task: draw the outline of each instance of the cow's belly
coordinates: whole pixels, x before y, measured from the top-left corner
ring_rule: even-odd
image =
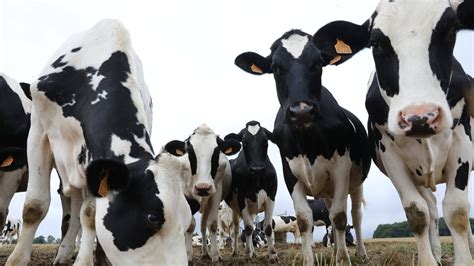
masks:
[[[293,175],[305,186],[306,194],[317,198],[324,197],[333,197],[334,193],[335,179],[339,177],[334,173],[347,172],[346,180],[350,185],[349,190],[351,191],[362,183],[362,173],[361,169],[353,164],[351,160],[348,152],[341,156],[336,151],[330,160],[327,159],[322,156],[317,157],[312,165],[306,155],[300,155],[291,159],[286,158]]]
[[[449,153],[452,143],[452,131],[448,130],[442,133],[426,139],[418,139],[401,136],[388,136],[385,130],[377,126],[377,130],[381,131],[382,138],[380,141],[381,145],[376,151],[378,161],[377,164],[386,175],[385,168],[390,164],[394,157],[386,155],[392,152],[396,154],[399,159],[402,160],[408,171],[410,172],[412,180],[419,186],[429,186],[429,179],[433,179],[434,184],[444,183],[446,179],[443,172],[449,157]]]

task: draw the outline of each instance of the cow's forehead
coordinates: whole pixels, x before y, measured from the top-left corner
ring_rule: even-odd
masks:
[[[247,127],[247,131],[254,136],[257,134],[260,129],[260,125],[259,124],[255,124],[253,125],[248,125]]]
[[[297,33],[292,34],[286,38],[282,38],[281,40],[281,44],[286,50],[286,51],[292,55],[294,59],[298,59],[302,54],[305,48],[309,41],[309,37],[306,35],[301,35]]]
[[[423,34],[431,36],[432,31],[436,26],[446,9],[450,7],[449,0],[443,0],[382,0],[377,7],[377,15],[374,21],[374,28],[379,29],[386,35],[390,37],[402,38],[410,35],[416,34],[418,35]]]

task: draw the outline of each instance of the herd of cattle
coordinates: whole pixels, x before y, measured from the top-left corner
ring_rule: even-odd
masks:
[[[270,74],[274,76],[280,106],[272,132],[253,120],[239,132],[226,135],[223,139],[205,124],[197,127],[187,139],[170,141],[156,154],[150,140],[152,129],[152,102],[143,78],[140,60],[132,48],[128,32],[119,21],[103,20],[89,30],[71,37],[57,50],[36,80],[30,84],[20,83],[5,75],[0,75],[0,220],[3,227],[14,192],[26,191],[23,213],[23,224],[18,242],[6,265],[26,265],[30,259],[33,238],[40,223],[48,211],[50,200],[50,173],[55,168],[61,180],[60,193],[63,205],[62,240],[54,264],[69,263],[74,255],[75,239],[80,231],[82,237],[75,265],[92,265],[95,238],[111,262],[118,265],[185,264],[193,258],[192,237],[195,226],[194,214],[199,210],[202,215],[200,229],[203,240],[210,234],[210,249],[202,244],[202,255],[216,262],[220,259],[217,237],[219,204],[224,200],[231,209],[228,221],[234,256],[238,254],[239,222],[244,221],[245,255],[251,257],[255,254],[252,238],[255,216],[264,210],[265,216],[261,228],[266,236],[269,259],[273,262],[278,258],[273,242],[273,211],[277,186],[276,172],[267,155],[268,141],[278,146],[282,160],[284,179],[294,204],[297,225],[305,264],[314,265],[312,243],[313,213],[306,196],[322,199],[327,207],[335,243],[336,263],[351,264],[346,244],[347,199],[350,194],[352,220],[356,238],[356,255],[368,260],[361,233],[363,183],[368,174],[371,161],[389,178],[397,190],[417,243],[419,265],[435,265],[441,262],[441,247],[438,235],[436,199],[433,193],[440,182],[447,184],[442,211],[453,239],[455,265],[473,264],[474,245],[468,219],[470,209],[467,185],[473,162],[472,124],[474,83],[452,54],[458,30],[474,29],[474,0],[382,0],[365,24],[359,25],[344,21],[334,21],[321,28],[313,36],[299,30],[288,31],[275,41],[268,57],[252,52],[241,53],[234,62],[241,69],[255,75]],[[369,115],[367,130],[353,114],[339,105],[328,89],[322,86],[322,70],[325,66],[342,64],[364,48],[372,48],[375,70],[371,76],[365,104]],[[232,161],[226,157],[239,153]]]

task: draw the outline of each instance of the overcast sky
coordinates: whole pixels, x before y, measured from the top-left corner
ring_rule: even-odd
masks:
[[[0,71],[20,81],[29,82],[36,79],[51,55],[70,35],[87,29],[103,18],[119,18],[131,32],[132,43],[143,64],[145,79],[154,101],[152,142],[156,151],[167,142],[174,139],[184,140],[199,124],[206,123],[221,136],[241,130],[247,121],[258,120],[265,127],[272,131],[275,116],[279,106],[272,76],[253,76],[242,71],[233,64],[235,57],[243,52],[253,51],[265,56],[269,54],[270,45],[286,31],[297,28],[313,35],[320,27],[333,20],[347,20],[362,24],[373,12],[378,1],[374,0],[356,1],[352,0],[310,1],[295,0],[289,1],[246,0],[234,1],[194,1],[190,0],[152,1],[35,1],[4,0],[0,2]],[[355,113],[365,125],[367,120],[367,114],[364,106],[368,78],[374,66],[370,51],[365,50],[343,65],[325,67],[322,82],[335,96],[340,105]],[[378,224],[406,220],[398,195],[390,181],[373,165],[364,186],[364,193],[367,204],[363,212],[363,238],[370,238]],[[61,206],[56,190],[58,186],[58,177],[52,174],[52,202],[47,216],[40,225],[37,235],[60,235]],[[278,148],[271,144],[269,150],[270,157],[277,170],[279,184],[274,214],[294,213],[293,205],[284,182]],[[459,33],[455,52],[467,72],[472,75],[474,71],[474,33]],[[24,193],[15,196],[10,207],[10,216],[21,217]],[[437,193],[439,213],[444,192],[444,185],[439,185]],[[322,230],[315,230],[316,239],[322,239]],[[474,203],[472,191],[469,202]],[[473,181],[468,188],[473,191]]]

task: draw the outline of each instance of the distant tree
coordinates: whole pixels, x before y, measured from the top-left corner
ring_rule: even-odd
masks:
[[[373,238],[379,238],[402,237],[409,237],[413,236],[411,229],[407,221],[402,222],[398,222],[391,224],[380,224],[376,229],[373,234]],[[438,222],[439,236],[451,236],[449,229],[446,224],[444,218],[439,218]],[[471,228],[474,234],[474,218],[470,218]]]
[[[45,244],[46,242],[46,241],[45,237],[41,235],[42,236],[39,236],[33,239],[33,244]]]
[[[56,240],[54,236],[50,235],[47,237],[47,243],[49,244],[53,244],[55,241]]]

